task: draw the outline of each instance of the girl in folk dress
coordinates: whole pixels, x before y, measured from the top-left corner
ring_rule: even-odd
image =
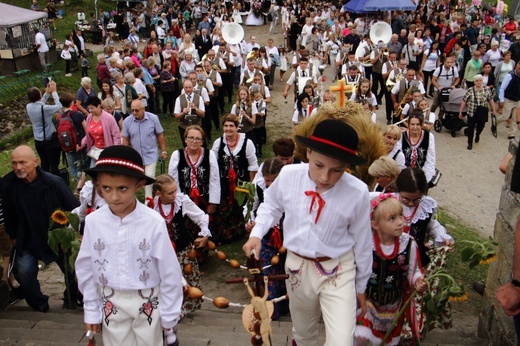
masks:
[[[271,260],[275,255],[279,255],[279,262],[263,271],[264,275],[272,275],[285,274],[284,266],[286,254],[279,254],[279,250],[283,244],[283,216],[279,223],[269,230],[269,232],[263,237],[260,258],[262,262],[262,266],[267,266],[271,264]],[[284,165],[282,160],[275,158],[270,158],[263,163],[262,168],[262,179],[259,179],[256,185],[256,189],[255,202],[253,208],[255,214],[260,205],[264,200],[264,193],[274,181]],[[284,279],[279,281],[269,281],[268,288],[269,292],[268,301],[287,294],[287,292]],[[285,300],[274,304],[274,311],[272,317],[273,320],[277,320],[279,317],[288,313],[288,302]],[[251,231],[255,224],[253,221],[246,223],[246,230]]]
[[[178,186],[176,181],[172,177],[167,174],[159,175],[153,184],[154,199],[148,202],[148,206],[154,209],[164,218],[171,241],[174,248],[185,279],[188,285],[202,290],[200,272],[194,247],[200,248],[204,249],[211,234],[208,228],[209,218],[188,196],[178,191]],[[201,299],[197,300],[185,297],[182,305],[181,314],[181,318],[201,307]],[[186,226],[187,218],[190,219],[200,227],[198,234],[191,233]]]
[[[404,225],[403,220],[403,207],[397,198],[390,193],[377,196],[371,202],[371,224],[373,232],[373,259],[372,274],[368,282],[366,291],[367,299],[367,313],[363,316],[357,316],[357,325],[355,330],[356,346],[367,346],[370,342],[374,345],[380,344],[407,297],[414,288],[421,292],[426,291],[428,286],[421,272],[418,250],[417,245],[412,237],[403,232]],[[399,343],[403,323],[402,319],[394,329],[386,345],[395,345]]]

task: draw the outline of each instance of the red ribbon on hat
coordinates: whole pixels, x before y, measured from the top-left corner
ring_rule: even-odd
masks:
[[[329,145],[337,148],[347,152],[353,155],[358,156],[358,152],[355,150],[343,146],[331,141],[312,135],[309,138],[317,142]]]
[[[315,191],[305,191],[305,195],[308,196],[312,196],[312,200],[310,206],[309,213],[311,213],[314,205],[316,202],[318,206],[317,214],[315,220],[315,224],[317,223],[320,216],[322,210],[325,204],[325,201],[324,201],[319,193]]]

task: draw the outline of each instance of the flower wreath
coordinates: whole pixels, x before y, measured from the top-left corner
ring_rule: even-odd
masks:
[[[394,194],[390,193],[382,193],[375,197],[371,200],[371,204],[370,217],[372,220],[374,211],[379,204],[383,201],[388,199],[391,198],[397,199],[397,198]]]

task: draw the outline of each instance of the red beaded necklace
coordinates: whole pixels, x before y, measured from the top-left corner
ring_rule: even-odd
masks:
[[[229,148],[234,148],[236,146],[239,139],[239,134],[237,134],[235,138],[236,138],[234,143],[232,145],[229,140],[227,140],[227,144]]]
[[[163,210],[161,201],[159,199],[158,203],[159,211],[160,215],[164,218],[167,223],[169,224],[172,222],[174,210],[174,203],[171,204],[171,209],[168,215],[165,215],[164,211]]]
[[[384,254],[382,250],[380,240],[377,232],[374,232],[374,241],[376,250],[379,255],[383,258],[388,260],[392,260],[398,254],[399,248],[399,237],[395,237],[394,246],[394,248],[392,254],[388,256]]]

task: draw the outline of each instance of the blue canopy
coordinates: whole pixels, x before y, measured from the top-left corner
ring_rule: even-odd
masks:
[[[389,0],[385,1],[377,0],[368,0],[365,5],[364,10],[368,12],[373,11],[383,11],[396,10],[411,11],[416,10],[417,6],[410,0]]]
[[[365,13],[368,11],[365,11],[365,4],[366,4],[368,0],[351,0],[346,4],[344,5],[344,9],[347,11],[357,13]]]

